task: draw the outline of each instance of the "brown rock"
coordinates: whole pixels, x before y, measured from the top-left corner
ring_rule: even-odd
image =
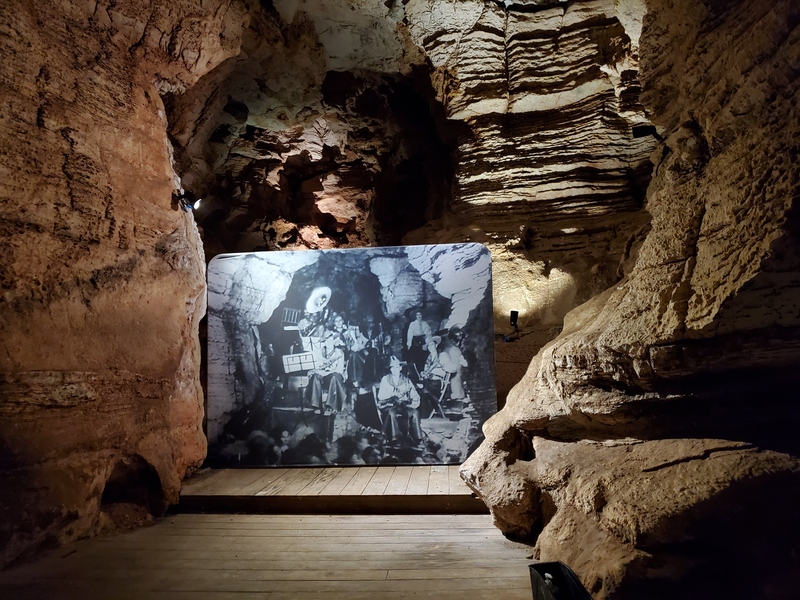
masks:
[[[6,244],[0,263],[3,290],[0,395],[0,508],[0,565],[42,542],[75,540],[102,525],[101,512],[115,511],[111,504],[133,503],[156,515],[177,500],[181,478],[204,457],[197,326],[205,310],[203,264],[199,238],[191,216],[170,206],[174,187],[164,109],[156,88],[188,86],[237,50],[245,12],[239,3],[221,2],[210,13],[189,3],[155,3],[145,8],[135,3],[36,4],[13,2],[3,6],[2,54],[4,58],[2,128],[4,194],[0,210],[0,224]]]
[[[798,418],[790,400],[796,388],[798,295],[795,277],[798,247],[796,206],[797,169],[789,165],[800,122],[792,99],[798,90],[791,66],[800,50],[794,31],[800,15],[790,2],[757,8],[740,2],[720,7],[652,3],[642,32],[643,100],[667,139],[654,157],[656,167],[645,205],[653,220],[632,269],[622,281],[567,315],[561,335],[541,349],[521,382],[510,392],[507,407],[485,425],[486,441],[461,469],[464,477],[490,504],[497,523],[511,535],[536,535],[540,558],[571,563],[597,598],[738,597],[791,597],[798,566],[790,548],[800,525],[796,516],[798,447],[786,424]],[[495,448],[502,440],[536,434],[531,448],[518,448],[498,462]],[[513,491],[527,484],[537,489],[540,504],[513,505]],[[736,561],[745,554],[750,560],[744,577]]]

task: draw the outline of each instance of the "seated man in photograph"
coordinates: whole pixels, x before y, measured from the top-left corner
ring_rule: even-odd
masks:
[[[320,343],[316,369],[309,371],[309,379],[305,397],[313,409],[323,411],[325,415],[341,410],[346,399],[346,393],[344,385],[345,373],[345,357],[341,339],[338,335],[333,333],[323,337]],[[323,391],[327,391],[327,399],[323,408]]]
[[[390,361],[390,373],[384,376],[381,380],[377,395],[377,401],[383,417],[383,431],[387,444],[396,444],[405,436],[415,445],[419,445],[423,437],[418,409],[420,402],[420,396],[411,380],[402,373],[403,363],[395,356],[391,356]]]

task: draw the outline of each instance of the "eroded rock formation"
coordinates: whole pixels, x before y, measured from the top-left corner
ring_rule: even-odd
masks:
[[[427,97],[432,95],[420,49],[398,36],[396,21],[381,2],[362,2],[356,7],[343,2],[276,3],[277,10],[258,11],[243,38],[242,52],[184,94],[173,94],[167,102],[183,185],[204,199],[196,214],[205,234],[208,259],[222,251],[342,247],[399,243],[402,234],[440,213],[448,192],[450,150],[438,135]]]
[[[563,333],[536,356],[521,383],[511,391],[507,407],[485,425],[486,442],[462,469],[466,477],[492,507],[498,525],[511,535],[536,537],[539,558],[571,561],[597,597],[631,598],[706,597],[791,597],[796,591],[798,514],[794,507],[800,499],[800,449],[789,424],[797,422],[798,311],[797,142],[800,125],[796,102],[800,12],[788,1],[757,7],[747,3],[706,4],[653,2],[645,21],[641,46],[643,101],[667,140],[654,154],[655,169],[645,205],[653,220],[634,267],[624,280],[567,315]]]
[[[526,335],[513,345],[497,345],[500,397],[520,378],[536,350],[558,332],[567,311],[618,282],[633,262],[631,254],[647,227],[648,215],[641,208],[652,165],[648,158],[656,143],[652,136],[634,137],[635,132],[649,124],[638,100],[638,57],[642,2],[485,2],[479,0],[464,2],[410,2],[405,6],[411,35],[423,46],[434,68],[433,84],[450,120],[464,121],[469,133],[461,136],[454,160],[454,192],[449,211],[443,218],[405,237],[410,242],[471,240],[486,243],[495,258],[494,279],[495,329],[507,333],[509,311],[517,310]]]
[[[191,216],[170,206],[175,185],[160,90],[186,87],[237,51],[247,11],[237,2],[219,1],[197,6],[192,2],[37,3],[7,2],[2,6],[2,167],[3,188],[0,219],[4,248],[0,261],[2,282],[0,392],[0,565],[41,542],[62,542],[104,527],[111,521],[140,520],[176,501],[183,475],[204,458],[197,327],[205,306],[204,262],[198,233]]]
[[[649,216],[641,207],[651,168],[652,135],[633,135],[649,125],[638,99],[638,43],[644,6],[639,2],[592,1],[565,7],[558,3],[501,3],[481,0],[400,2],[317,0],[313,2],[276,1],[273,9],[257,13],[243,37],[242,52],[184,93],[171,95],[167,104],[182,184],[203,200],[196,214],[203,231],[207,258],[224,251],[341,247],[380,244],[479,241],[488,245],[497,262],[494,273],[498,331],[508,330],[508,312],[517,310],[527,334],[514,347],[498,347],[501,366],[501,397],[518,378],[537,349],[559,331],[565,312],[619,281],[632,262],[631,251],[646,229]]]

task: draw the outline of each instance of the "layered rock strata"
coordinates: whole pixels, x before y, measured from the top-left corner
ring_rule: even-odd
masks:
[[[644,4],[637,2],[520,3],[425,1],[398,3],[325,1],[276,3],[253,18],[240,53],[187,92],[173,95],[167,104],[182,184],[203,199],[196,215],[203,230],[207,259],[220,252],[357,246],[381,244],[478,241],[488,244],[495,258],[497,331],[508,331],[509,310],[518,310],[525,334],[504,362],[502,392],[518,379],[535,351],[558,332],[566,312],[620,279],[631,262],[631,251],[647,226],[648,215],[640,208],[650,172],[654,137],[637,134],[649,125],[638,102],[638,40]]]
[[[639,135],[650,126],[639,103],[638,56],[643,3],[601,1],[566,3],[554,2],[409,2],[406,8],[409,29],[432,62],[434,86],[449,118],[465,122],[469,132],[460,137],[454,160],[454,192],[449,215],[406,237],[408,241],[469,239],[486,243],[495,259],[494,278],[495,330],[509,334],[509,313],[518,310],[523,336],[512,345],[497,345],[500,397],[521,377],[536,351],[559,332],[566,312],[609,287],[627,273],[649,221],[642,202],[652,166],[648,158],[656,143],[652,135]]]
[[[435,119],[425,95],[432,96],[420,50],[399,36],[385,6],[376,2],[364,2],[355,7],[339,2],[277,4],[277,10],[258,12],[244,36],[242,52],[186,93],[173,95],[167,105],[183,184],[204,200],[196,214],[204,233],[208,258],[222,251],[346,247],[398,243],[403,232],[420,226],[440,209],[447,193],[450,151],[436,133]],[[378,37],[347,45],[345,32],[354,30]]]
[[[790,424],[797,421],[798,307],[798,170],[795,163],[800,122],[796,102],[800,12],[790,1],[761,6],[738,2],[723,5],[654,2],[645,21],[641,45],[643,101],[666,139],[653,155],[655,169],[645,205],[653,221],[628,277],[568,315],[563,333],[543,348],[509,396],[508,406],[485,425],[486,441],[461,471],[492,508],[497,524],[509,534],[537,539],[538,558],[571,562],[597,598],[740,597],[787,598],[796,593],[797,556],[794,539],[800,527],[794,507],[800,498],[800,450]]]
[[[3,58],[0,138],[3,191],[0,203],[0,229],[5,242],[0,264],[3,292],[0,313],[0,516],[0,566],[40,543],[63,542],[126,519],[138,522],[176,502],[182,476],[205,457],[197,327],[205,308],[204,264],[198,233],[190,215],[171,206],[175,186],[160,90],[184,88],[237,51],[247,12],[239,2],[220,1],[200,8],[191,2],[3,3],[0,41]]]

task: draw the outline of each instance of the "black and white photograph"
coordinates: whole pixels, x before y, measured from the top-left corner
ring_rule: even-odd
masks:
[[[491,268],[490,253],[479,243],[335,250],[268,252],[219,255],[209,265],[209,313],[207,430],[209,441],[209,463],[216,466],[347,465],[382,464],[459,464],[482,439],[481,424],[497,410],[494,374]]]

